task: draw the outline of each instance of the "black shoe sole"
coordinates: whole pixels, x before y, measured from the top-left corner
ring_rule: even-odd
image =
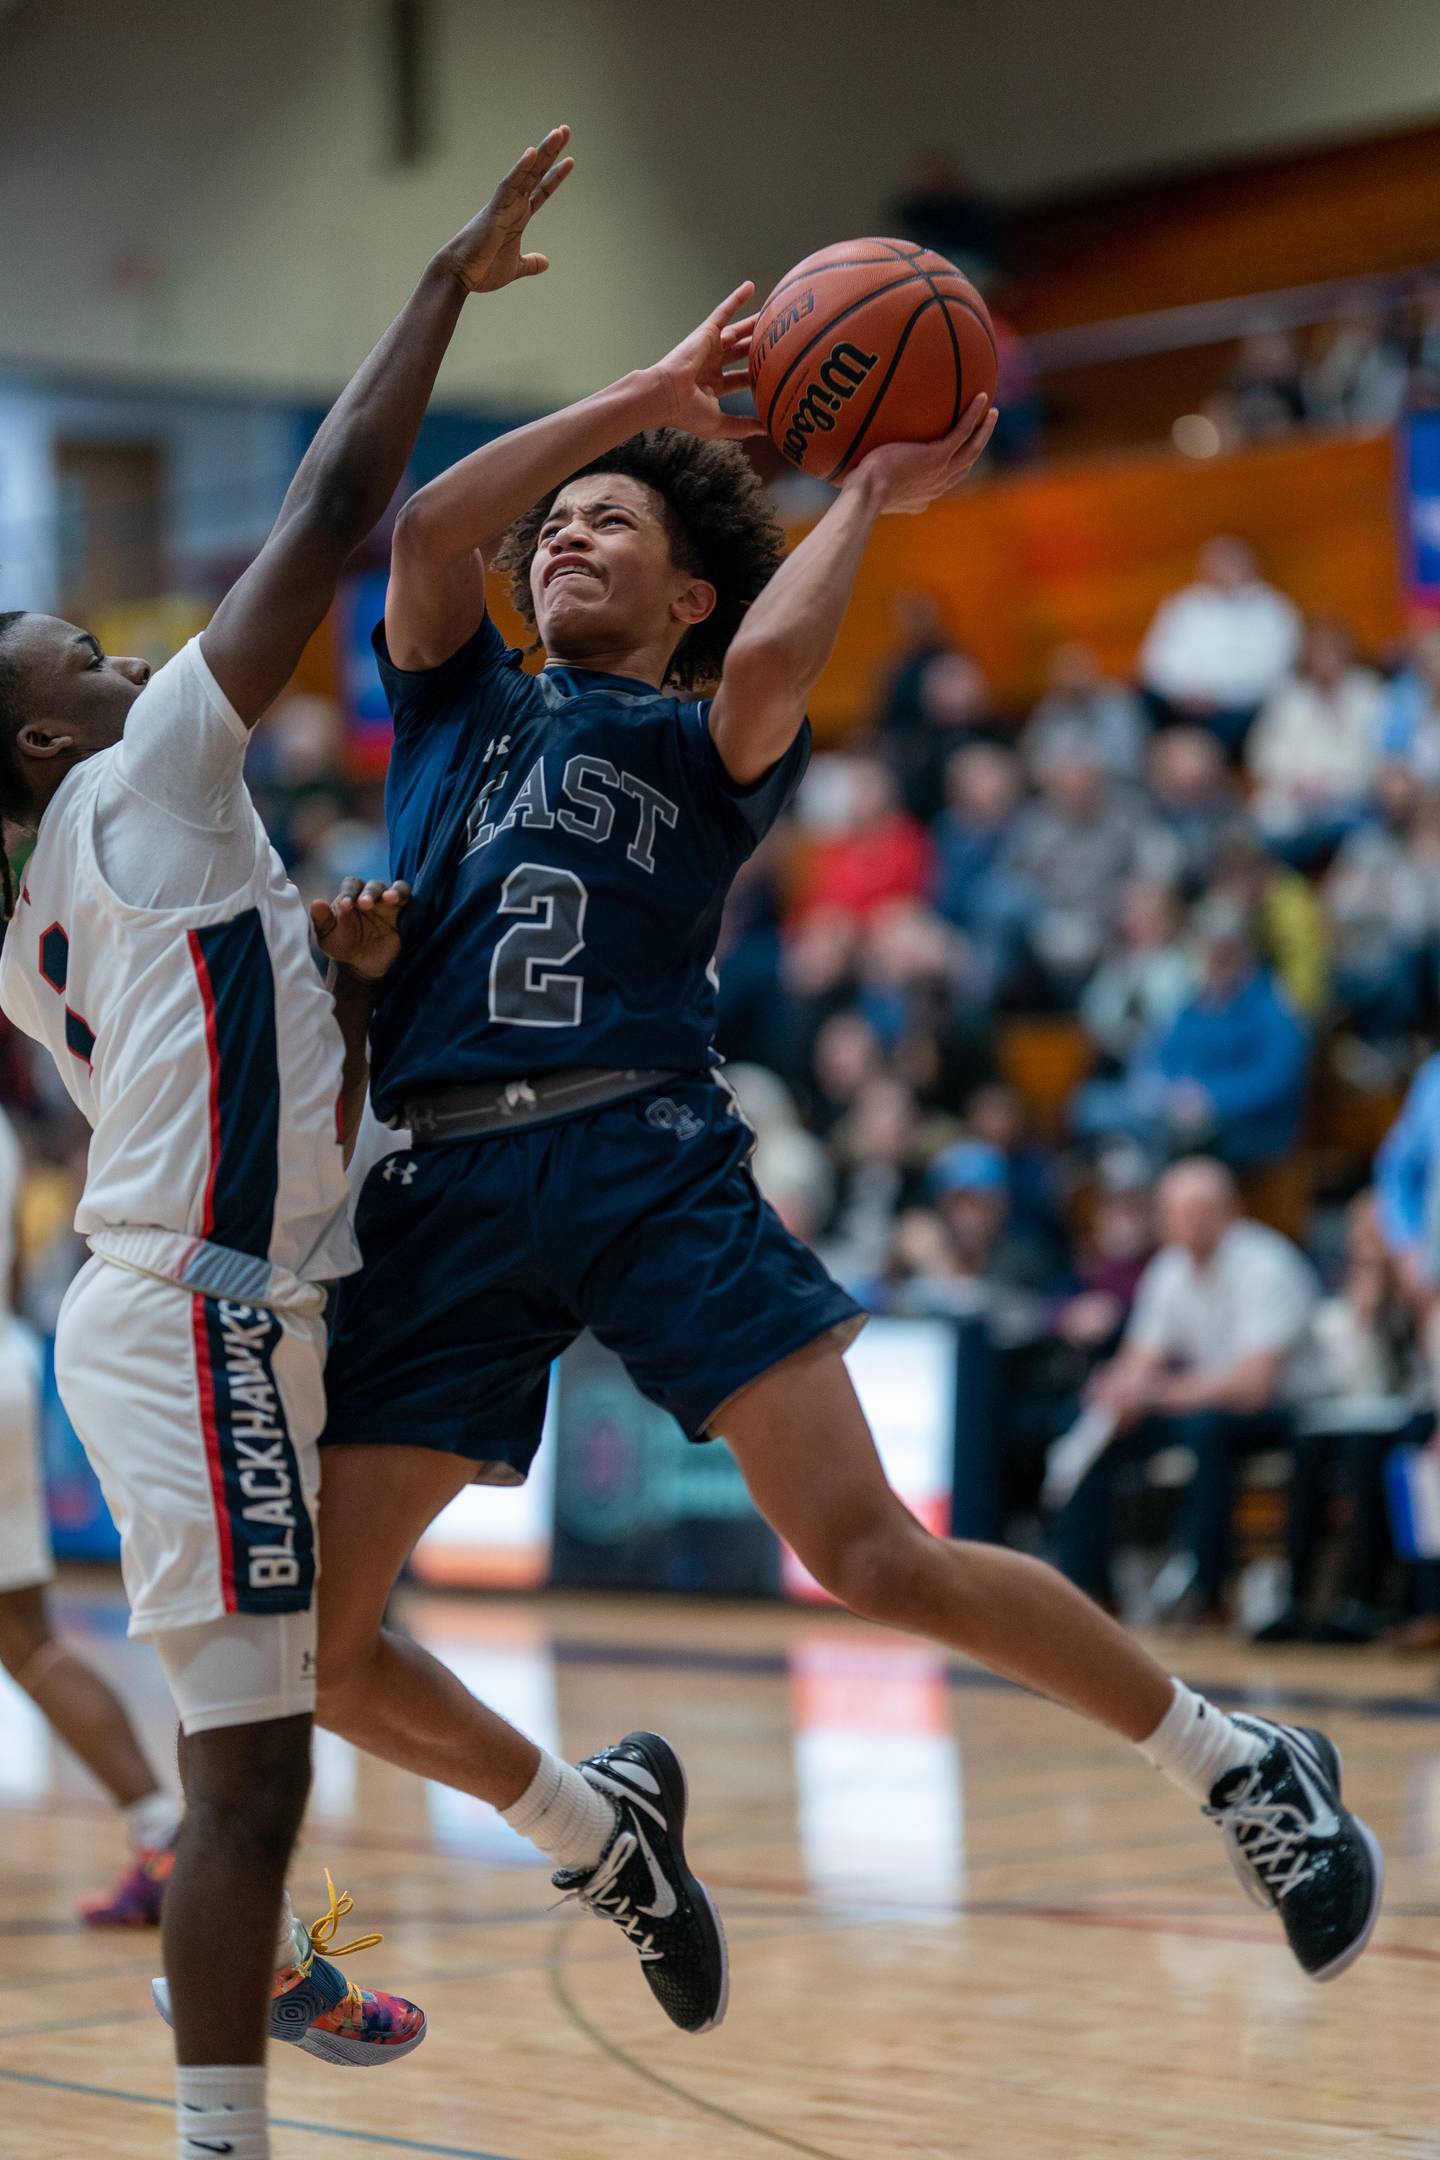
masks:
[[[1383,1900],[1385,1867],[1383,1853],[1377,1839],[1367,1823],[1347,1809],[1346,1813],[1369,1853],[1373,1877],[1371,1902],[1362,1929],[1349,1945],[1330,1963],[1307,1976],[1320,1985],[1340,1977],[1358,1960],[1368,1946],[1377,1924]],[[1344,1806],[1341,1796],[1343,1763],[1339,1750],[1324,1732],[1311,1728],[1297,1728],[1314,1747],[1324,1763],[1338,1801]]]
[[[678,2027],[696,2037],[719,2028],[728,2011],[730,1984],[728,1944],[720,1914],[705,1884],[689,1868],[684,1849],[684,1827],[688,1811],[688,1779],[681,1759],[665,1738],[652,1732],[637,1732],[627,1735],[621,1746],[632,1746],[641,1753],[660,1785],[665,1807],[668,1841],[684,1888],[709,1935],[712,1955],[718,1960],[721,1978],[720,1994],[716,2010],[707,2022],[697,2027]]]

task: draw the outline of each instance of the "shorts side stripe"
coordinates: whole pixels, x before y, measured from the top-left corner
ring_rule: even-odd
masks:
[[[211,1475],[226,1517],[229,1610],[251,1614],[309,1611],[316,1581],[315,1535],[296,1450],[273,1365],[285,1325],[273,1311],[233,1300],[199,1297],[200,1325],[206,1331],[215,1441]]]
[[[281,1098],[273,969],[261,916],[253,908],[224,923],[187,933],[203,1009],[209,1062],[211,1162],[203,1236],[231,1250],[267,1259],[278,1199]]]
[[[237,1611],[230,1510],[216,1409],[214,1376],[205,1298],[197,1295],[191,1299],[199,1409],[219,1545],[222,1595],[226,1613]]]

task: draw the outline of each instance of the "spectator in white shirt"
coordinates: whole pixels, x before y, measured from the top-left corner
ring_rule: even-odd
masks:
[[[1291,601],[1260,578],[1253,552],[1243,540],[1219,536],[1206,543],[1198,556],[1198,580],[1160,603],[1140,650],[1138,669],[1141,686],[1159,719],[1169,722],[1187,720],[1209,726],[1232,755],[1238,754],[1256,711],[1294,665],[1301,643],[1300,616]]]
[[[1307,1350],[1320,1288],[1308,1261],[1287,1238],[1240,1216],[1234,1179],[1217,1161],[1194,1157],[1169,1169],[1156,1193],[1162,1246],[1142,1277],[1121,1351],[1093,1378],[1087,1402],[1114,1420],[1115,1436],[1081,1481],[1055,1526],[1060,1562],[1071,1578],[1097,1598],[1109,1600],[1115,1494],[1120,1471],[1172,1446],[1190,1450],[1195,1466],[1176,1540],[1188,1564],[1182,1596],[1196,1613],[1218,1613],[1231,1559],[1230,1520],[1237,1465],[1245,1456],[1289,1445],[1291,1406],[1308,1391]]]
[[[1264,833],[1297,868],[1314,867],[1361,818],[1380,763],[1383,686],[1377,673],[1357,663],[1349,631],[1339,622],[1315,621],[1310,625],[1297,669],[1272,692],[1260,711],[1246,744],[1246,763],[1255,792],[1251,808]]]

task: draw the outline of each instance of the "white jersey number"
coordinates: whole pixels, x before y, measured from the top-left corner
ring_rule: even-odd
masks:
[[[523,917],[499,939],[492,958],[489,995],[490,1017],[493,1024],[556,1028],[579,1026],[583,1001],[583,977],[560,971],[583,950],[588,891],[580,878],[566,870],[530,863],[520,865],[504,879],[498,913]]]

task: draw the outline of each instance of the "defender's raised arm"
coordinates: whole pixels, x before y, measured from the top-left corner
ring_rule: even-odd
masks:
[[[442,361],[467,298],[544,271],[547,258],[521,252],[520,241],[530,218],[558,188],[574,164],[564,153],[570,129],[559,126],[517,160],[482,211],[431,260],[405,307],[370,353],[317,432],[292,482],[266,545],[220,606],[201,640],[204,657],[240,718],[252,727],[283,687],[331,604],[340,571],[386,510],[412,450]]]

